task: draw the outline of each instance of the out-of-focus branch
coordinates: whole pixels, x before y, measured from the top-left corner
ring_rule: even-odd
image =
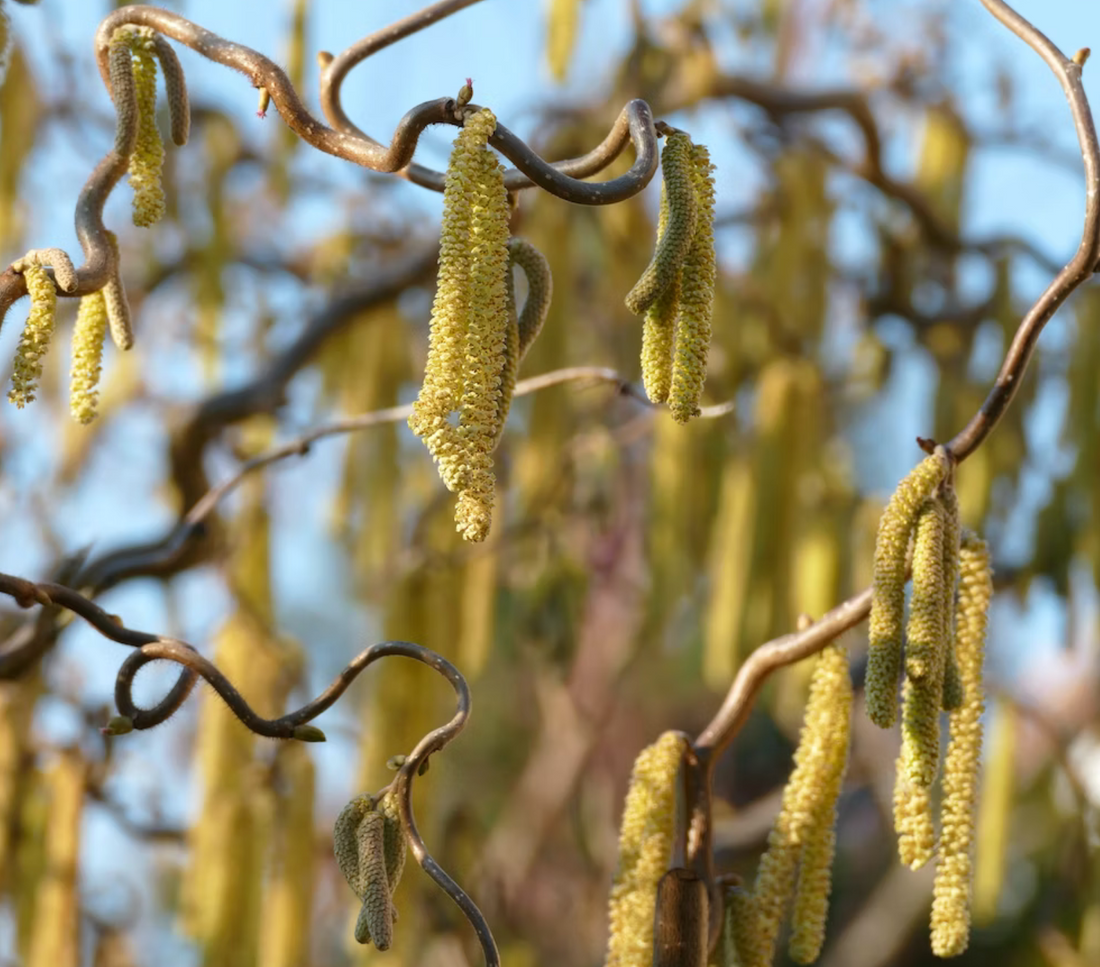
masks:
[[[136,649],[121,666],[116,681],[115,698],[119,714],[127,718],[134,729],[146,729],[161,723],[179,708],[199,675],[205,679],[244,725],[255,733],[270,738],[324,740],[322,731],[304,725],[333,705],[361,672],[381,658],[395,656],[417,660],[441,674],[454,689],[457,707],[452,720],[425,735],[406,759],[392,785],[397,797],[405,839],[421,867],[458,905],[474,929],[483,948],[488,967],[499,966],[499,955],[486,919],[470,898],[432,857],[417,829],[411,803],[412,783],[424,771],[429,757],[444,748],[464,727],[470,711],[470,694],[467,682],[455,666],[431,650],[411,642],[387,641],[369,646],[353,658],[322,693],[302,707],[275,719],[266,719],[256,713],[226,676],[189,644],[124,627],[120,620],[71,588],[51,583],[38,583],[0,573],[0,593],[11,596],[21,608],[36,606],[61,607],[83,618],[108,639]],[[130,692],[136,672],[147,663],[164,659],[183,665],[184,671],[168,696],[150,710],[137,707]]]
[[[202,524],[221,500],[235,489],[250,474],[287,458],[306,455],[314,442],[327,437],[346,434],[376,426],[403,422],[413,413],[412,403],[372,411],[324,424],[290,441],[245,462],[232,477],[213,487],[196,502],[181,524],[182,528],[195,528]],[[581,381],[609,383],[614,385],[622,396],[626,396],[648,407],[660,408],[649,400],[645,393],[621,374],[611,368],[578,366],[560,369],[519,381],[512,396],[520,397],[565,383]],[[734,412],[733,401],[701,407],[699,418],[716,418]]]
[[[996,425],[1016,394],[1042,329],[1073,291],[1090,277],[1100,265],[1100,146],[1093,117],[1081,79],[1082,66],[1064,55],[1045,35],[1001,0],[980,0],[992,15],[1033,49],[1049,66],[1061,85],[1069,103],[1084,163],[1085,187],[1085,217],[1080,245],[1073,258],[1054,279],[1022,320],[989,395],[976,415],[946,446],[957,460],[962,460],[976,449]]]

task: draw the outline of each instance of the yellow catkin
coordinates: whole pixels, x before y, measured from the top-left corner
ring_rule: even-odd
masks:
[[[755,910],[751,896],[746,890],[740,887],[730,887],[725,890],[725,900],[723,922],[719,940],[708,961],[708,967],[748,967],[749,962],[742,952],[753,949],[755,926]]]
[[[493,500],[492,451],[498,439],[501,421],[501,385],[505,369],[509,319],[506,276],[508,265],[508,205],[501,165],[486,145],[497,123],[492,112],[485,109],[468,118],[457,139],[446,175],[439,273],[431,325],[429,351],[424,382],[408,423],[436,459],[444,483],[459,495],[455,524],[466,539],[480,542],[488,534]],[[457,409],[460,413],[457,428],[449,419]]]
[[[846,649],[833,644],[823,652],[814,673],[811,689],[817,688],[823,693],[815,700],[824,703],[821,722],[813,723],[807,717],[807,726],[815,731],[803,739],[823,743],[826,750],[820,770],[821,786],[816,804],[804,837],[792,916],[792,930],[789,946],[790,957],[798,963],[807,964],[816,960],[823,944],[831,883],[831,871],[835,850],[836,805],[842,788],[847,765],[852,701],[852,692]],[[811,690],[811,704],[815,701]]]
[[[661,156],[664,196],[666,200],[667,214],[663,232],[659,232],[654,256],[638,281],[625,298],[627,309],[637,315],[643,314],[671,284],[680,273],[682,264],[693,244],[696,224],[696,181],[692,158],[692,144],[689,135],[679,132],[668,136]]]
[[[137,109],[137,136],[129,162],[129,182],[134,192],[133,203],[133,224],[139,227],[149,227],[157,223],[165,213],[165,201],[161,178],[161,170],[164,159],[164,148],[156,123],[156,67],[154,33],[151,28],[130,28],[123,32],[132,57],[133,83]]]
[[[952,711],[960,707],[965,697],[965,688],[962,682],[956,656],[955,638],[956,634],[955,602],[958,579],[961,530],[959,502],[953,485],[946,481],[940,490],[940,497],[943,503],[945,512],[944,547],[944,570],[945,594],[947,602],[945,638],[945,648],[942,707],[946,711]]]
[[[675,329],[681,294],[681,272],[679,268],[666,288],[646,310],[643,325],[641,367],[644,387],[651,402],[662,403],[667,401],[671,385]],[[661,189],[658,229],[657,235],[659,241],[664,238],[667,232],[669,213],[667,185],[663,183]]]
[[[97,415],[98,387],[101,371],[103,344],[108,325],[107,311],[102,291],[97,291],[81,298],[73,334],[70,391],[70,410],[73,418],[83,425],[93,421]]]
[[[962,543],[960,554],[960,583],[957,616],[956,647],[960,676],[965,692],[964,702],[950,715],[950,739],[944,765],[940,852],[933,892],[931,935],[933,952],[940,957],[956,956],[966,951],[969,935],[974,821],[982,740],[983,685],[982,676],[989,608],[993,590],[992,572],[987,544],[968,534]]]
[[[931,498],[924,503],[917,519],[912,565],[913,587],[907,631],[905,662],[906,681],[903,692],[902,761],[907,779],[917,786],[930,787],[939,771],[940,737],[939,719],[942,701],[948,603],[944,578],[944,546],[945,510],[940,498]]]
[[[945,456],[933,454],[920,463],[898,486],[881,517],[877,534],[874,558],[872,607],[869,623],[869,648],[866,681],[866,707],[871,721],[887,729],[895,723],[897,708],[897,684],[901,667],[907,551],[912,530],[924,501],[944,478],[947,468]]]
[[[43,373],[43,359],[48,349],[53,332],[56,312],[56,291],[52,280],[42,266],[31,264],[22,268],[31,302],[31,308],[16,353],[13,367],[12,386],[8,399],[20,409],[35,400],[38,383]]]
[[[768,847],[759,864],[753,892],[755,922],[750,949],[741,951],[749,967],[768,967],[773,961],[776,943],[788,901],[796,894],[791,956],[814,959],[823,937],[834,839],[835,807],[846,767],[852,692],[845,649],[831,644],[820,655],[812,678],[804,722],[794,760],[796,765],[784,790],[781,810],[768,839]],[[806,865],[806,871],[795,880],[800,858]]]
[[[713,233],[715,194],[709,152],[703,145],[694,145],[691,151],[692,177],[697,211],[692,244],[683,265],[680,280],[680,302],[676,330],[676,342],[669,402],[670,412],[678,422],[685,423],[700,413],[699,405],[705,381],[712,330],[712,318],[716,276],[716,264]]]
[[[653,951],[654,915],[658,882],[669,867],[674,829],[676,782],[686,741],[680,733],[666,732],[652,745],[642,751],[635,762],[626,799],[619,839],[619,860],[612,887],[609,906],[610,936],[606,967],[650,967]]]

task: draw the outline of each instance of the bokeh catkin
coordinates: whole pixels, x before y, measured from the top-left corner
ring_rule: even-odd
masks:
[[[931,936],[933,952],[940,957],[958,956],[968,946],[972,881],[974,821],[982,740],[981,718],[983,710],[982,672],[989,608],[993,590],[989,550],[984,541],[969,534],[962,540],[959,566],[960,582],[957,616],[956,649],[960,675],[965,694],[963,702],[950,716],[950,739],[944,765],[940,849],[934,885],[931,919]]]
[[[652,961],[654,918],[658,882],[669,867],[674,829],[676,786],[681,760],[686,747],[684,735],[667,731],[652,745],[643,750],[635,761],[620,829],[618,866],[614,877],[609,904],[610,936],[605,967],[650,967]]]
[[[925,500],[946,476],[948,459],[939,452],[927,457],[899,484],[881,518],[877,535],[874,559],[872,608],[869,623],[869,647],[866,680],[866,708],[871,720],[884,729],[894,725],[897,709],[897,684],[901,668],[907,555],[910,538],[919,512]]]

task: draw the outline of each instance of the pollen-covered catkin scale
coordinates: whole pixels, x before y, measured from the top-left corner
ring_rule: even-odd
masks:
[[[31,302],[31,308],[15,356],[9,400],[19,408],[33,402],[43,369],[43,358],[48,350],[53,331],[56,312],[56,291],[53,282],[43,267],[36,264],[28,264],[22,270]]]
[[[671,387],[669,393],[669,409],[674,419],[684,424],[697,415],[705,379],[712,331],[712,318],[716,276],[713,230],[715,195],[709,152],[703,145],[694,145],[691,150],[692,174],[696,205],[696,217],[692,243],[680,272],[680,294]]]
[[[932,951],[939,957],[958,956],[968,946],[973,866],[974,818],[982,740],[981,718],[983,710],[982,674],[989,606],[993,591],[992,572],[987,544],[969,534],[962,541],[960,556],[960,583],[957,614],[956,650],[961,680],[965,690],[964,702],[950,716],[950,739],[944,765],[940,852],[934,885],[931,919]]]
[[[874,556],[872,608],[869,623],[869,647],[866,680],[866,706],[870,720],[887,729],[895,723],[897,704],[897,684],[901,667],[907,555],[910,537],[919,511],[925,500],[943,479],[947,470],[947,458],[939,452],[924,459],[897,487],[880,520]]]
[[[102,291],[97,291],[81,298],[73,334],[70,391],[70,408],[73,418],[82,424],[87,424],[95,420],[103,347],[108,324],[107,311]]]
[[[628,310],[638,315],[644,313],[668,287],[680,272],[682,263],[693,243],[696,217],[696,193],[691,141],[687,134],[679,132],[668,135],[661,157],[664,190],[667,199],[668,217],[663,234],[659,234],[653,259],[625,299]]]
[[[945,511],[941,500],[937,497],[925,501],[917,518],[912,565],[913,587],[907,633],[905,660],[906,682],[903,695],[902,758],[908,780],[918,786],[929,787],[934,781],[939,769],[940,739],[939,719],[943,694],[943,676],[948,604],[944,579],[944,545]]]
[[[618,866],[614,877],[609,904],[610,938],[605,967],[650,967],[653,954],[654,915],[658,882],[667,870],[670,862],[675,814],[676,783],[686,739],[679,733],[667,731],[652,745],[643,750],[635,761],[620,829]]]
[[[121,28],[112,35],[108,58],[111,93],[116,112],[116,128],[114,150],[120,157],[129,158],[133,152],[137,141],[139,125],[139,113],[128,28]]]
[[[961,531],[959,503],[952,481],[945,481],[940,490],[940,497],[945,510],[944,547],[944,576],[947,605],[945,616],[945,648],[942,708],[946,711],[952,711],[961,705],[965,696],[956,657],[955,639],[956,633],[955,600],[958,577]]]
[[[898,853],[900,862],[911,869],[920,869],[932,858],[935,848],[935,833],[930,789],[909,782],[906,775],[904,760],[900,755],[897,762],[893,806],[895,830],[898,838]]]

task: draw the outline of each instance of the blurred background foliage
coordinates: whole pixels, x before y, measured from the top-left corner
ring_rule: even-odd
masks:
[[[685,427],[604,385],[567,384],[516,401],[498,458],[499,506],[487,544],[464,546],[427,453],[400,424],[320,443],[299,459],[250,478],[195,540],[169,548],[172,523],[242,460],[314,423],[411,400],[425,359],[437,216],[384,175],[329,179],[273,115],[260,129],[194,84],[210,66],[185,59],[195,94],[192,144],[167,156],[168,220],[151,233],[120,227],[124,274],[140,333],[134,353],[107,358],[101,418],[89,429],[68,422],[64,350],[50,354],[43,396],[31,411],[0,413],[0,489],[5,569],[30,577],[71,576],[133,625],[198,643],[264,715],[301,703],[370,639],[411,639],[450,657],[471,680],[475,711],[469,728],[418,786],[416,807],[428,844],[488,913],[508,967],[600,962],[621,799],[634,754],[665,728],[700,729],[748,651],[867,586],[877,516],[894,482],[920,457],[913,436],[950,437],[978,407],[1019,318],[1080,232],[1072,218],[1042,237],[975,231],[969,198],[983,159],[1021,152],[1041,175],[999,198],[1010,209],[1049,179],[1078,179],[1069,118],[1056,91],[1041,105],[1018,85],[1023,46],[987,48],[996,27],[951,5],[843,0],[624,0],[615,10],[629,41],[581,95],[555,93],[578,70],[589,6],[578,0],[547,0],[540,8],[544,64],[531,66],[528,129],[547,158],[586,152],[632,96],[711,145],[719,162],[720,275],[707,401],[735,401],[735,413]],[[331,821],[352,794],[387,782],[385,763],[450,714],[447,690],[414,662],[384,661],[318,722],[330,736],[325,748],[256,740],[206,691],[157,732],[103,739],[118,648],[50,612],[31,618],[7,608],[0,622],[0,963],[42,967],[202,964],[211,967],[479,963],[480,954],[457,910],[414,869],[400,883],[395,948],[385,955],[353,944],[354,901],[331,861]],[[1100,579],[1100,289],[1083,290],[1053,325],[1009,415],[958,475],[964,522],[991,538],[999,586],[989,661],[990,707],[972,945],[959,964],[1068,967],[1100,963],[1098,583]],[[90,40],[25,44],[72,4],[15,11],[15,45],[0,96],[0,261],[46,244],[38,209],[70,212],[81,181],[110,139],[113,119],[90,67]],[[636,381],[641,328],[621,303],[652,252],[654,191],[620,205],[586,210],[536,192],[523,195],[512,225],[550,259],[556,288],[551,315],[520,376],[581,364],[607,365]],[[889,817],[897,738],[856,719],[824,965],[927,965],[931,876],[898,868]],[[718,868],[752,877],[789,768],[809,678],[801,664],[776,675],[718,772]],[[299,85],[313,85],[310,20],[329,0],[244,5],[279,23],[283,63]],[[169,676],[148,671],[138,695],[160,695]],[[858,685],[866,632],[848,635]],[[834,102],[802,102],[790,92],[841,92]],[[18,306],[3,333],[5,356],[19,330]],[[46,193],[36,168],[62,157]],[[58,327],[67,334],[76,305],[64,305]]]

